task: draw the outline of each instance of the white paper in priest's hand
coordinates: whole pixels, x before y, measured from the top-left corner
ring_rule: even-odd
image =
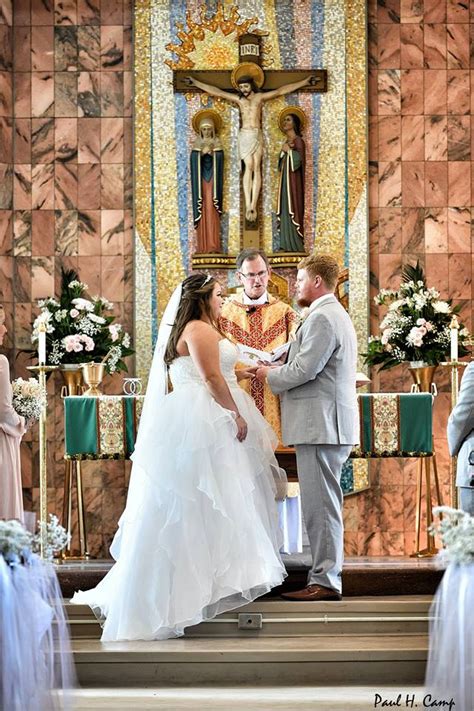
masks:
[[[256,365],[260,361],[274,363],[282,358],[288,352],[291,342],[288,342],[269,352],[264,351],[241,344],[236,344],[239,351],[239,361],[248,365]]]

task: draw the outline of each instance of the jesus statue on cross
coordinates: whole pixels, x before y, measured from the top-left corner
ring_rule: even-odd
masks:
[[[283,96],[315,83],[317,79],[311,75],[300,81],[286,84],[276,89],[264,92],[259,91],[264,82],[264,74],[262,68],[256,64],[245,63],[245,67],[241,64],[236,67],[232,73],[232,83],[239,93],[233,93],[201,81],[191,76],[186,77],[188,85],[195,86],[210,95],[233,103],[238,105],[241,119],[241,124],[238,140],[239,156],[244,165],[243,182],[243,190],[245,202],[245,215],[248,222],[255,222],[257,218],[257,206],[262,183],[261,172],[261,165],[263,153],[262,118],[262,107],[264,102]],[[242,74],[242,68],[246,73]]]

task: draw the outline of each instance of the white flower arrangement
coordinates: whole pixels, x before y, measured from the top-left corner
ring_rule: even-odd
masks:
[[[381,370],[393,367],[404,361],[421,361],[429,365],[436,365],[445,360],[449,352],[451,336],[450,326],[453,316],[458,313],[459,307],[453,307],[450,301],[441,300],[439,292],[432,287],[427,287],[421,266],[417,263],[415,267],[406,265],[402,273],[402,282],[398,291],[382,289],[374,299],[376,304],[389,307],[380,324],[380,335],[369,337],[367,353],[363,354],[366,362],[369,366],[380,365]],[[466,355],[468,351],[464,345],[469,335],[468,330],[461,326],[459,333],[459,356]]]
[[[114,306],[107,299],[100,297],[86,298],[87,284],[80,282],[74,270],[63,271],[61,294],[59,300],[52,298],[44,299],[38,302],[41,310],[33,325],[32,342],[37,342],[39,325],[46,324],[47,363],[53,365],[79,364],[92,361],[105,361],[105,366],[108,373],[127,370],[124,358],[132,354],[130,335],[126,333],[121,324],[114,323],[115,317],[107,313]]]
[[[46,401],[46,397],[44,392],[40,385],[39,381],[35,378],[30,378],[26,380],[19,378],[13,381],[12,386],[13,397],[12,398],[12,405],[17,414],[23,417],[27,420],[39,420],[41,413]]]
[[[34,535],[27,531],[19,520],[0,520],[0,554],[8,564],[15,565],[26,562],[32,553],[40,552],[43,531],[45,531],[44,542],[44,557],[51,561],[55,553],[63,549],[70,542],[70,536],[60,524],[58,518],[54,515],[50,514],[48,523],[38,523],[38,533]]]
[[[433,508],[433,513],[440,518],[431,526],[430,531],[440,537],[443,544],[443,550],[438,554],[438,559],[441,564],[447,564],[452,563],[462,565],[474,563],[474,517],[463,511],[445,506],[442,506]]]

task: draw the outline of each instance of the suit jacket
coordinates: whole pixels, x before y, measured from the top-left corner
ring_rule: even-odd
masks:
[[[456,482],[457,486],[469,486],[470,480],[474,473],[474,466],[468,463],[469,454],[474,448],[474,362],[470,362],[466,369],[461,384],[458,401],[449,418],[447,432],[449,449],[452,456],[458,456],[457,465],[457,477]]]
[[[287,364],[268,372],[268,382],[273,392],[280,395],[281,403],[283,441],[287,444],[329,444],[352,445],[359,442],[359,420],[356,390],[357,341],[355,331],[349,316],[334,296],[315,306],[299,329],[289,351]]]

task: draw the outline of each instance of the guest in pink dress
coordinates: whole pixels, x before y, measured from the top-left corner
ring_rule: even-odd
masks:
[[[12,390],[10,382],[10,375],[8,359],[0,353],[0,519],[18,519],[23,522],[23,509],[20,458],[20,447],[21,439],[26,430],[24,418],[18,415],[12,407]],[[7,330],[4,324],[5,317],[3,308],[0,304],[0,347],[2,343]]]

